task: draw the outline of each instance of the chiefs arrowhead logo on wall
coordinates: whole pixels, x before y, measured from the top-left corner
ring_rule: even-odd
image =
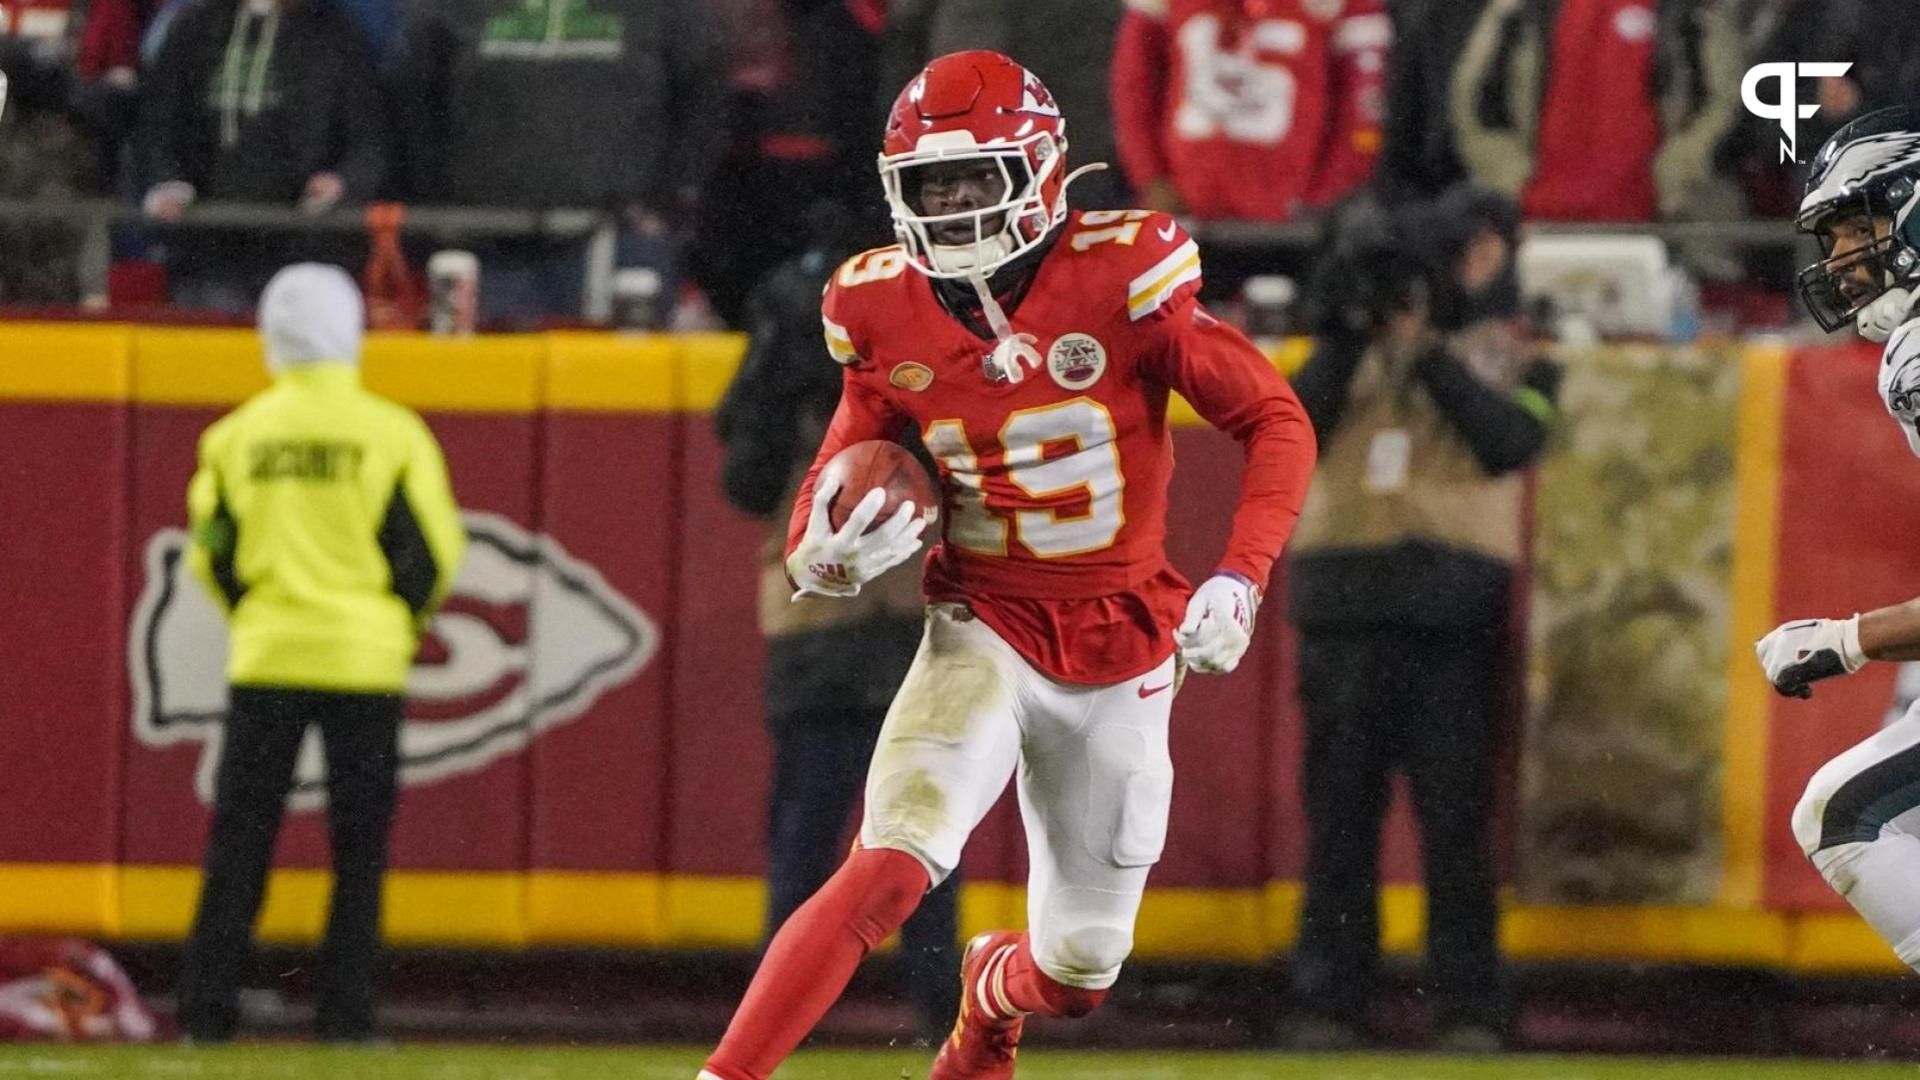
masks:
[[[402,785],[419,786],[479,770],[523,749],[535,736],[584,714],[602,694],[632,679],[656,652],[660,635],[655,623],[586,564],[569,555],[557,542],[493,514],[469,512],[463,515],[471,543],[451,594],[437,616],[412,672],[400,745]],[[128,661],[133,693],[133,725],[140,743],[151,748],[199,741],[203,746],[195,786],[201,802],[210,804],[227,700],[225,621],[184,565],[185,531],[165,528],[152,536],[145,549],[146,578],[129,631]],[[314,809],[324,803],[324,762],[316,730],[309,730],[301,752],[290,804],[297,809]]]

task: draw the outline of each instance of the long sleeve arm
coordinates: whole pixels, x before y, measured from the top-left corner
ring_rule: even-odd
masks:
[[[1333,32],[1333,115],[1324,151],[1304,200],[1309,205],[1331,204],[1372,177],[1381,149],[1383,120],[1381,102],[1385,90],[1392,28],[1379,0],[1361,0],[1350,5]]]
[[[1117,32],[1113,53],[1110,90],[1116,148],[1128,182],[1137,191],[1168,175],[1170,170],[1162,138],[1171,45],[1162,1],[1157,15],[1143,9],[1154,7],[1156,0],[1130,0]]]
[[[1318,452],[1313,426],[1299,398],[1262,352],[1241,334],[1191,301],[1166,314],[1170,331],[1159,372],[1167,385],[1181,394],[1208,423],[1240,442],[1245,458],[1241,495],[1220,569],[1239,574],[1262,588],[1301,511]]]
[[[138,64],[139,22],[132,0],[97,0],[88,6],[75,57],[77,71],[84,81],[94,81],[113,69],[134,69]]]
[[[418,423],[412,449],[380,531],[379,541],[392,569],[394,591],[405,600],[422,628],[450,591],[465,554],[467,535],[452,490],[442,450],[423,421]]]
[[[142,87],[139,146],[145,186],[175,181],[194,182],[182,153],[182,137],[194,109],[192,79],[188,68],[193,39],[199,32],[198,25],[204,13],[190,8],[178,13]]]
[[[1403,199],[1432,196],[1451,178],[1428,176],[1429,129],[1446,115],[1447,103],[1431,100],[1427,86],[1426,53],[1414,45],[1412,33],[1435,22],[1426,4],[1404,1],[1394,6],[1392,31],[1402,43],[1394,52],[1385,72],[1384,109],[1381,150],[1374,183],[1388,198]]]
[[[1365,353],[1365,341],[1357,336],[1333,335],[1319,339],[1309,359],[1291,378],[1291,385],[1310,418],[1317,437],[1323,441],[1337,428],[1344,414],[1349,388]]]
[[[341,48],[350,54],[343,61],[343,85],[336,88],[340,153],[335,170],[342,178],[347,199],[355,202],[371,200],[382,194],[389,175],[390,140],[387,114],[380,97],[377,69],[371,55],[357,39],[357,31],[342,35]]]
[[[818,451],[798,491],[790,519],[785,553],[790,555],[805,534],[816,480],[820,471],[832,457],[847,446],[862,441],[896,439],[908,421],[907,417],[882,395],[864,386],[849,371],[844,377],[841,398]]]
[[[217,606],[228,615],[246,591],[236,575],[235,558],[238,542],[238,526],[226,502],[207,436],[200,443],[198,468],[189,483],[187,498],[190,542],[185,555],[188,568],[205,587]]]
[[[1415,375],[1453,427],[1468,444],[1483,470],[1494,476],[1530,466],[1544,447],[1556,404],[1561,369],[1546,360],[1536,360],[1525,373],[1518,388],[1507,394],[1478,379],[1460,360],[1444,348],[1434,348],[1415,362]]]

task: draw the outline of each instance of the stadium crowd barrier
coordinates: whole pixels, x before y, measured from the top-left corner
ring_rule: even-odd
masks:
[[[369,385],[422,411],[442,441],[475,544],[413,685],[386,928],[395,943],[449,946],[751,947],[761,930],[765,743],[760,715],[762,649],[754,623],[756,553],[768,527],[729,510],[717,486],[720,451],[708,416],[736,366],[743,342],[733,335],[643,336],[558,333],[454,339],[374,334],[364,362]],[[0,741],[0,932],[57,932],[136,940],[180,939],[192,914],[222,702],[223,628],[179,566],[184,491],[201,429],[267,381],[252,333],[118,325],[0,324]],[[1726,549],[1706,552],[1699,595],[1725,606],[1711,665],[1691,673],[1719,705],[1689,720],[1717,750],[1707,783],[1713,879],[1686,903],[1574,905],[1526,888],[1529,843],[1516,843],[1502,941],[1519,958],[1702,962],[1804,970],[1897,970],[1898,964],[1804,865],[1784,821],[1812,767],[1880,722],[1898,672],[1872,670],[1792,707],[1777,704],[1755,674],[1747,644],[1784,615],[1841,613],[1905,597],[1920,500],[1889,477],[1906,450],[1873,399],[1870,354],[1735,343],[1722,351],[1735,388],[1728,436],[1688,460],[1728,483]],[[1303,852],[1290,640],[1277,596],[1248,661],[1232,679],[1190,679],[1176,714],[1174,820],[1139,923],[1141,956],[1257,962],[1292,942]],[[1222,544],[1237,491],[1238,449],[1177,402],[1172,556],[1189,575],[1204,573]],[[261,927],[269,941],[316,941],[326,894],[324,822],[309,759],[282,839]],[[1024,920],[1022,838],[1006,798],[967,849],[962,913],[966,931]],[[1390,950],[1417,950],[1423,937],[1416,834],[1397,808],[1384,849],[1385,933]],[[1662,366],[1666,353],[1654,347],[1596,349],[1622,373]],[[1518,774],[1539,754],[1539,674]],[[1560,443],[1576,456],[1589,438],[1574,403]],[[1274,353],[1283,368],[1300,361],[1308,345],[1290,340]],[[1842,467],[1876,485],[1851,491],[1831,478]],[[1631,564],[1633,536],[1608,537]]]

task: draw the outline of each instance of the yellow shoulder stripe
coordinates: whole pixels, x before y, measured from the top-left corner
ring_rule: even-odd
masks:
[[[1157,310],[1178,287],[1201,276],[1201,264],[1197,246],[1190,239],[1132,282],[1129,289],[1128,308],[1130,318],[1136,321]]]

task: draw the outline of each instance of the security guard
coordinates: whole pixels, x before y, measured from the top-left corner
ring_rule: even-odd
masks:
[[[416,413],[362,389],[357,368],[365,315],[353,279],[336,267],[302,263],[280,270],[263,292],[258,320],[274,384],[205,431],[187,498],[193,536],[187,559],[231,620],[230,697],[200,900],[184,962],[179,1018],[188,1037],[211,1042],[231,1038],[237,1019],[237,1000],[276,836],[305,730],[317,724],[324,744],[335,878],[328,926],[317,964],[318,1035],[353,1042],[372,1037],[381,890],[394,805],[404,686],[420,637],[460,564],[466,542],[440,448]]]

